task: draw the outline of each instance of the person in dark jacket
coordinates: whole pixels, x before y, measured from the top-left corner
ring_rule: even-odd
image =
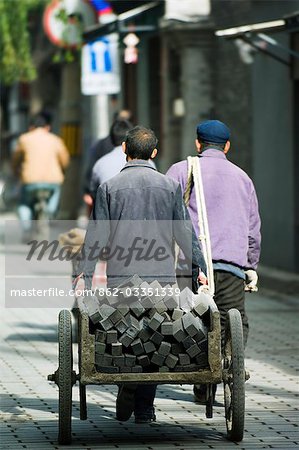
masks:
[[[130,121],[132,116],[130,110],[122,110],[116,113],[112,124],[110,128],[108,136],[105,137],[98,140],[93,144],[88,153],[89,157],[87,163],[87,168],[84,177],[84,194],[83,198],[86,204],[90,206],[92,205],[92,196],[90,190],[90,184],[91,180],[92,170],[96,162],[101,158],[112,151],[118,144],[115,140],[114,136],[115,134],[114,129],[118,126],[118,122],[126,120]]]
[[[179,183],[157,172],[148,160],[155,157],[157,153],[157,140],[153,131],[138,125],[128,132],[123,147],[127,161],[120,173],[98,187],[95,202],[85,238],[83,253],[85,257],[80,269],[81,273],[77,278],[83,275],[85,279],[85,287],[90,288],[97,258],[105,247],[110,256],[107,260],[107,287],[123,286],[131,276],[136,274],[144,280],[149,282],[157,280],[163,285],[176,283],[175,266],[174,241],[179,245],[192,266],[193,275],[205,284],[206,279],[203,273],[207,268],[192,226],[188,212],[183,201],[181,189]],[[119,388],[116,406],[116,418],[122,421],[128,420],[134,411],[136,423],[147,423],[155,420],[155,413],[153,404],[157,385],[128,386],[124,385]],[[149,245],[155,253],[153,258],[142,256],[142,251]],[[128,264],[128,251],[133,248],[129,260]],[[115,254],[115,249],[123,251]]]

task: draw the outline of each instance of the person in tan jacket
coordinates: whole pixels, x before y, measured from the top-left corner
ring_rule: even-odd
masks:
[[[54,134],[50,132],[50,116],[46,113],[38,113],[31,121],[29,131],[21,135],[17,143],[17,146],[13,155],[12,163],[15,174],[20,178],[21,184],[21,197],[18,212],[23,230],[29,236],[34,216],[34,204],[36,200],[36,194],[38,190],[45,189],[49,191],[49,198],[47,204],[47,213],[48,217],[53,217],[57,209],[59,201],[61,185],[64,179],[64,171],[69,163],[69,153],[62,139]]]

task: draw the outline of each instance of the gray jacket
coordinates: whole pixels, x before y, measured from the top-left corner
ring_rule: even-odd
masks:
[[[144,160],[134,160],[126,164],[120,173],[98,187],[94,206],[87,230],[84,246],[84,258],[81,267],[86,279],[86,284],[89,288],[97,259],[107,260],[107,272],[108,286],[117,286],[136,273],[146,281],[158,280],[163,283],[174,283],[176,279],[175,274],[175,263],[174,244],[175,240],[184,253],[191,266],[206,271],[206,265],[193,229],[188,212],[184,204],[179,183],[157,172],[150,163]]]

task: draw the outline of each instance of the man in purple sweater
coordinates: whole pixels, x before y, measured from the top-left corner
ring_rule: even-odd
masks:
[[[217,120],[209,120],[197,125],[197,138],[195,142],[200,162],[210,235],[214,274],[215,290],[215,301],[221,314],[222,342],[224,335],[224,329],[227,311],[231,308],[237,308],[241,313],[243,325],[244,343],[246,345],[248,334],[248,320],[245,309],[245,294],[244,289],[251,291],[256,290],[257,277],[256,270],[259,259],[261,238],[260,233],[260,221],[257,198],[253,182],[245,172],[227,159],[226,155],[230,147],[230,130],[225,124]],[[182,191],[185,192],[187,179],[187,161],[185,160],[171,166],[166,174],[181,183]],[[189,205],[189,212],[195,231],[199,235],[195,189],[192,187]],[[195,397],[199,402],[204,402],[206,397],[206,385],[196,385],[194,389]]]

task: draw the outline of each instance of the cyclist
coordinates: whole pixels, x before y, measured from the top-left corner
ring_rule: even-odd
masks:
[[[32,221],[35,217],[35,205],[38,191],[44,190],[48,192],[46,211],[48,218],[53,217],[57,209],[59,201],[61,185],[64,179],[64,172],[69,162],[69,153],[62,139],[50,132],[51,116],[45,112],[41,112],[32,118],[28,132],[23,134],[19,137],[12,161],[14,173],[21,179],[21,191],[20,202],[18,208],[18,212],[23,232],[23,242],[26,242],[31,237],[32,231]]]

